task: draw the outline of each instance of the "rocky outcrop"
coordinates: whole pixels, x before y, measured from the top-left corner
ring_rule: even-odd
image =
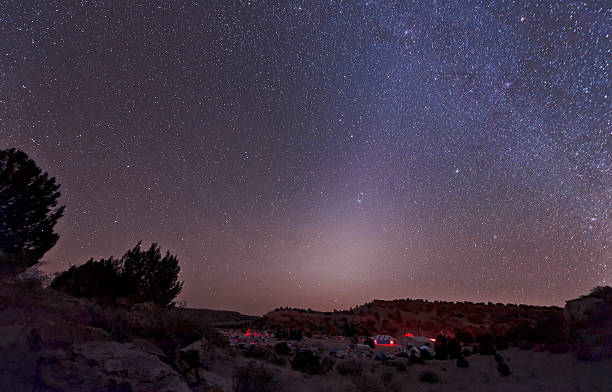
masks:
[[[111,342],[91,342],[76,346],[70,351],[58,351],[49,353],[40,357],[37,366],[37,378],[40,387],[44,389],[63,391],[100,390],[115,390],[139,392],[154,391],[191,392],[192,390],[180,374],[169,364],[161,360],[159,356],[143,351],[131,343]]]
[[[169,350],[168,340],[180,345],[184,335],[177,335],[177,328],[188,329],[197,324],[166,308],[160,309],[150,304],[141,304],[130,309],[118,306],[101,306],[87,300],[73,298],[57,291],[0,280],[0,391],[29,391],[60,392],[102,391],[123,392],[154,391],[201,392],[218,391],[215,375],[207,371],[207,365],[213,348],[204,341],[199,341],[174,354],[176,349]],[[230,390],[231,385],[226,382],[223,390]]]
[[[612,356],[612,295],[604,295],[600,296],[592,295],[588,295],[573,300],[567,301],[564,310],[565,331],[568,342],[573,344],[579,356],[583,359],[597,359]]]

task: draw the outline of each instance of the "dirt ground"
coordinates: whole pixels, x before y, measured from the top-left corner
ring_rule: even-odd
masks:
[[[595,362],[582,362],[575,359],[572,354],[555,354],[522,350],[512,348],[500,352],[510,369],[510,376],[504,377],[498,373],[496,361],[493,356],[473,355],[468,357],[469,368],[457,368],[455,360],[435,360],[427,361],[423,364],[409,365],[407,359],[403,358],[394,359],[407,365],[405,371],[398,370],[389,364],[367,359],[359,359],[362,363],[364,371],[361,377],[339,375],[335,368],[326,375],[307,376],[291,369],[290,364],[281,367],[265,363],[265,366],[272,370],[281,386],[280,391],[286,392],[337,391],[343,392],[412,391],[480,391],[571,392],[605,392],[612,391],[612,359]],[[220,386],[231,389],[231,375],[233,367],[245,365],[250,360],[239,355],[232,357],[222,353],[213,364],[208,375]],[[435,373],[440,380],[435,383],[420,381],[421,375],[427,371]],[[332,341],[326,341],[323,345],[340,347]],[[336,365],[347,359],[335,359]]]

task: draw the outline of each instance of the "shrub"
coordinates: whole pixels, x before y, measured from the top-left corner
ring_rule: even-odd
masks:
[[[324,374],[328,372],[333,366],[333,362],[329,358],[325,358],[321,359],[318,355],[315,355],[312,351],[308,350],[299,350],[296,354],[291,363],[293,369],[309,374]]]
[[[358,392],[384,392],[388,390],[381,381],[373,377],[362,375],[364,376],[358,376],[353,379],[353,382]]]
[[[421,352],[421,358],[418,357],[413,353],[410,354],[409,361],[410,364],[423,364],[424,362],[423,356],[423,352]],[[431,359],[431,358],[432,357],[428,358]]]
[[[425,350],[421,350],[420,353],[420,360],[424,361],[428,360],[432,360],[433,358],[429,351]]]
[[[454,339],[449,339],[447,343],[448,350],[448,354],[451,360],[452,359],[456,359],[460,357],[461,355],[461,346],[458,340]]]
[[[233,370],[233,378],[234,390],[237,392],[277,392],[280,388],[280,384],[275,378],[273,372],[262,366],[256,366],[252,363],[250,363],[246,366],[238,367]]]
[[[275,352],[279,355],[286,355],[290,354],[291,350],[291,349],[287,343],[283,342],[278,342],[274,347]]]
[[[498,362],[497,365],[497,369],[500,375],[504,377],[508,377],[510,374],[510,370],[508,366],[505,362]]]
[[[481,340],[478,347],[478,352],[479,350],[480,355],[494,355],[496,352],[492,337],[490,340],[487,336],[481,339]]]
[[[373,340],[369,337],[368,337],[364,340],[364,344],[372,348],[373,349],[375,348],[375,344]]]
[[[261,360],[267,360],[270,356],[273,353],[270,350],[263,346],[262,346],[254,344],[252,345],[247,345],[247,346],[244,352],[245,357],[250,358]]]
[[[469,367],[469,363],[465,357],[464,356],[460,356],[457,360],[456,363],[457,367],[462,368],[467,368]]]
[[[406,361],[402,361],[396,360],[398,361],[390,361],[389,364],[392,367],[396,370],[400,372],[405,372],[407,369]]]
[[[448,345],[446,337],[442,335],[440,335],[436,338],[435,349],[435,359],[440,360],[444,360],[448,359],[449,352],[448,351]]]
[[[419,381],[429,383],[438,383],[440,382],[440,378],[437,374],[432,371],[428,370],[422,372],[419,376]]]
[[[133,329],[135,335],[153,339],[160,347],[163,351],[169,355],[182,348],[206,336],[207,340],[213,340],[212,337],[216,332],[201,322],[193,319],[178,312],[173,309],[169,309],[159,306],[146,311],[146,320],[142,327]]]
[[[456,338],[462,343],[471,343],[474,341],[474,337],[473,336],[469,331],[461,330],[456,333]]]
[[[343,376],[349,375],[352,376],[361,376],[363,372],[363,363],[359,361],[353,359],[350,359],[339,362],[336,368],[338,373]]]
[[[385,372],[381,375],[381,379],[383,383],[383,384],[387,385],[388,384],[393,380],[394,374],[393,372]]]
[[[496,350],[505,350],[509,348],[509,346],[508,339],[507,339],[504,337],[500,336],[496,336],[494,339],[494,343]]]

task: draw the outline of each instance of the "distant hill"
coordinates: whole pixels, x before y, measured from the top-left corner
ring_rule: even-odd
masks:
[[[527,340],[536,341],[557,339],[562,335],[563,311],[560,307],[485,303],[429,301],[418,299],[402,299],[389,301],[376,300],[349,310],[329,312],[319,312],[301,309],[277,309],[266,314],[257,322],[263,327],[273,329],[300,329],[306,334],[351,335],[368,336],[378,334],[387,334],[398,337],[407,333],[435,337],[442,332],[449,335],[468,334],[474,337],[485,334],[492,334],[498,336],[505,336],[512,340]]]
[[[258,319],[258,316],[252,316],[244,315],[238,312],[234,311],[188,308],[177,308],[178,311],[194,319],[209,323],[217,327],[239,327],[243,325],[247,325]]]

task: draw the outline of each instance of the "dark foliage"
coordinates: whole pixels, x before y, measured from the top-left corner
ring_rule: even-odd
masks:
[[[274,336],[278,339],[285,339],[298,341],[302,339],[303,337],[303,332],[299,329],[293,329],[289,330],[277,330]]]
[[[60,274],[51,282],[50,286],[75,296],[114,301],[123,297],[128,298],[134,302],[152,302],[165,306],[171,305],[175,297],[181,292],[183,283],[178,281],[178,274],[180,270],[177,258],[169,253],[162,257],[158,245],[153,243],[148,251],[140,251],[140,242],[135,248],[127,252],[121,260],[107,259],[96,261],[92,259],[80,266],[74,266]]]
[[[42,173],[41,169],[20,149],[0,150],[0,274],[17,274],[36,264],[48,250],[54,246],[59,237],[54,231],[54,227],[64,211],[64,206],[57,208],[57,201],[60,195],[58,191],[59,187],[54,178],[49,178],[47,173]]]
[[[492,334],[486,334],[479,336],[478,339],[477,339],[479,343],[478,350],[481,355],[493,355],[496,353],[495,346],[494,342],[495,338]]]
[[[280,388],[280,384],[275,378],[273,372],[262,366],[257,366],[251,363],[246,366],[238,367],[234,369],[233,376],[234,391],[239,392],[277,392]]]
[[[341,332],[342,336],[348,337],[352,337],[356,335],[357,333],[357,329],[354,323],[344,323],[341,328]]]
[[[461,350],[461,346],[458,340],[452,338],[447,340],[448,354],[450,359],[457,359],[462,355]]]
[[[390,366],[399,372],[404,372],[408,369],[407,368],[408,361],[400,360],[396,360],[394,361],[390,361],[386,364],[389,366]]]
[[[356,361],[358,360],[349,359],[348,360],[342,361],[337,365],[337,372],[343,376],[347,375],[354,376],[361,376],[363,372],[363,366],[362,362]]]
[[[126,280],[128,285],[134,290],[134,296],[137,301],[148,301],[163,305],[170,305],[176,297],[182,290],[183,282],[178,282],[178,275],[180,271],[177,257],[168,252],[162,257],[160,249],[156,243],[153,243],[149,249],[145,251],[140,250],[140,242],[136,247],[126,253],[122,259],[123,263],[123,275]]]
[[[498,350],[505,350],[509,348],[509,343],[507,338],[500,336],[496,336],[494,339],[494,345],[497,351]]]
[[[427,370],[422,372],[419,376],[418,380],[422,382],[433,383],[438,383],[440,382],[440,378],[437,374],[432,371]]]
[[[420,359],[423,361],[430,360],[434,359],[433,358],[429,351],[425,350],[421,350],[420,353]]]
[[[465,357],[464,356],[460,356],[457,360],[456,363],[457,367],[462,368],[467,368],[469,367],[469,363]]]
[[[364,340],[364,344],[372,348],[373,349],[375,348],[375,344],[373,340],[369,337]]]
[[[276,354],[281,355],[288,355],[291,351],[291,349],[287,343],[283,342],[278,342],[274,347]]]
[[[435,348],[435,359],[440,360],[444,360],[448,359],[449,352],[448,349],[448,343],[446,337],[442,335],[438,335],[436,339]]]
[[[324,374],[328,372],[333,367],[333,363],[330,359],[326,358],[321,359],[320,357],[309,350],[299,350],[296,354],[291,364],[293,369],[309,374]]]
[[[508,377],[510,374],[510,370],[508,366],[505,362],[498,362],[497,365],[497,369],[500,375],[504,377]]]
[[[422,364],[424,363],[424,359],[418,357],[413,353],[411,353],[408,360],[410,364]],[[421,353],[421,357],[423,356]]]
[[[603,299],[608,299],[608,300],[612,298],[612,287],[610,286],[597,286],[593,288],[588,296],[593,297],[595,297]]]
[[[126,296],[130,294],[130,289],[121,274],[119,261],[112,258],[98,261],[91,259],[83,265],[77,266],[72,266],[66,271],[57,276],[51,283],[49,287],[63,291],[70,295],[79,297],[94,298],[105,301],[114,301],[118,298]]]
[[[460,341],[458,342],[465,343],[471,343],[475,340],[474,339],[473,335],[468,331],[462,330],[456,333],[456,339]]]

